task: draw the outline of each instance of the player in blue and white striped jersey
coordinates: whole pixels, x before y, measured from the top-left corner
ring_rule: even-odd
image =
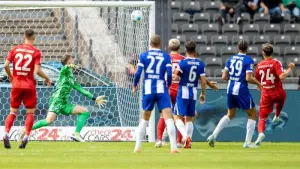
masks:
[[[241,109],[246,111],[248,115],[247,129],[245,142],[244,145],[245,148],[251,148],[255,146],[251,144],[252,138],[256,124],[256,111],[254,102],[248,88],[248,83],[256,84],[261,89],[261,84],[253,76],[253,69],[254,63],[252,58],[246,55],[248,47],[248,43],[244,40],[240,40],[238,43],[238,51],[239,53],[230,57],[227,62],[223,72],[222,79],[228,81],[227,94],[227,104],[228,112],[219,122],[217,126],[212,135],[208,137],[209,146],[214,147],[214,143],[219,133],[223,128],[227,126],[230,121],[234,116],[237,108]]]
[[[197,89],[200,78],[201,82],[201,86],[200,103],[203,104],[205,100],[206,87],[205,68],[204,63],[196,58],[196,44],[190,41],[185,44],[186,59],[179,62],[179,66],[175,72],[175,75],[180,75],[179,90],[176,99],[176,104],[174,109],[175,123],[177,128],[182,135],[184,144],[184,148],[191,148],[191,139],[193,132],[193,124],[192,120],[195,115],[195,109],[197,97]],[[185,117],[186,124],[183,123],[182,118]]]
[[[144,70],[144,79],[142,91],[142,107],[143,109],[142,118],[139,125],[136,138],[136,144],[134,152],[139,152],[141,148],[142,139],[146,132],[146,128],[149,122],[150,116],[156,102],[158,107],[158,108],[163,114],[166,123],[171,145],[171,153],[178,153],[176,145],[176,131],[172,114],[171,103],[170,97],[168,92],[168,88],[171,84],[172,80],[172,70],[171,59],[169,55],[160,49],[161,45],[161,41],[159,36],[153,35],[150,40],[150,44],[151,48],[150,50],[141,54],[139,59],[138,68],[134,78],[134,84],[133,91],[135,96],[138,88],[137,86],[141,76],[141,75]],[[166,84],[165,77],[165,73],[167,73],[167,82]]]

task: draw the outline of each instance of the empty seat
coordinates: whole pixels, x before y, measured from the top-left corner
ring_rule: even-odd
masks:
[[[273,56],[272,54],[273,58],[283,58],[283,55],[281,55],[280,50],[280,48],[278,47],[274,47],[273,50]]]
[[[206,77],[213,77],[213,74],[211,69],[207,68],[205,68]]]
[[[217,35],[218,35],[219,29],[219,28],[218,24],[205,24],[203,25],[202,26],[202,34],[206,35],[208,39],[209,43],[211,38],[211,37]]]
[[[218,13],[220,8],[220,2],[208,1],[206,3],[205,1],[204,7],[204,11],[210,14],[210,15],[212,18],[213,14]]]
[[[253,58],[257,58],[259,54],[257,47],[253,47],[251,46],[248,48],[247,55]]]
[[[187,12],[193,15],[195,12],[200,12],[201,8],[200,7],[200,3],[196,1],[186,1],[188,2],[184,2],[183,7],[183,11]]]
[[[295,57],[291,58],[287,58],[286,63],[287,67],[289,63],[292,62],[295,64],[295,68],[293,70],[293,76],[296,77],[294,76],[299,76],[300,62],[300,57]]]
[[[218,69],[214,69],[214,77],[222,77],[223,69],[221,68],[216,68]]]
[[[291,38],[292,42],[294,42],[296,36],[300,34],[300,25],[298,24],[286,24],[284,27],[284,33],[285,35],[289,35]]]
[[[221,55],[220,54],[220,52],[221,48],[228,45],[228,37],[226,36],[212,36],[212,40],[211,42],[212,46],[214,46],[216,48],[217,56]]]
[[[216,56],[216,48],[214,47],[200,47],[198,52],[200,56],[201,60],[205,61],[207,58],[212,58]]]
[[[277,36],[275,36],[274,39],[274,46],[278,48],[280,48],[280,53],[281,51],[280,55],[283,55],[284,53],[285,47],[290,46],[291,44],[291,40],[290,36],[281,35],[281,36],[279,35]]]
[[[270,39],[269,36],[264,36],[260,35],[262,36],[255,36],[253,39],[253,46],[256,46],[257,47],[259,52],[261,52],[262,46],[262,45],[266,43],[270,43]]]
[[[207,37],[208,36],[202,35],[195,35],[191,37],[191,41],[195,42],[198,48],[200,48],[202,46],[206,46],[208,42]]]
[[[253,57],[254,64],[255,66],[263,60],[261,57]]]
[[[237,45],[240,40],[244,40],[248,42],[249,44],[249,40],[248,36],[244,35],[239,35],[241,36],[234,36],[232,39],[232,45]]]
[[[202,24],[206,24],[210,23],[210,15],[207,13],[198,13],[194,14],[193,20],[194,24],[198,24],[200,26],[204,25]]]
[[[223,35],[229,36],[227,37],[229,38],[227,39],[232,40],[233,36],[237,36],[239,33],[239,26],[236,24],[226,24],[222,27],[222,31]]]
[[[182,35],[186,36],[187,40],[190,40],[191,36],[199,34],[198,33],[198,31],[199,29],[197,24],[184,24],[181,29]]]
[[[172,35],[175,35],[179,33],[178,25],[176,24],[172,24],[171,27],[172,31]]]
[[[222,66],[222,60],[221,58],[211,57],[213,58],[208,58],[205,60],[205,64],[207,68],[218,69],[216,68],[221,68]]]
[[[295,37],[295,41],[294,42],[295,46],[299,46],[300,44],[300,35],[299,35]]]
[[[271,41],[273,42],[275,36],[280,35],[280,25],[276,24],[266,24],[264,27],[263,31],[264,35],[268,35],[269,36]]]
[[[237,50],[238,49],[234,46],[225,46],[227,47],[222,47],[221,50],[221,56],[223,63],[223,65],[225,65],[228,59],[235,54],[238,53]]]
[[[289,58],[293,58],[300,57],[300,47],[291,46],[293,47],[288,46],[290,47],[286,47],[284,50],[284,60],[287,60]]]
[[[247,36],[251,38],[249,39],[250,41],[251,44],[253,40],[254,39],[250,37],[253,37],[259,35],[259,26],[256,24],[245,24],[243,27],[243,34],[247,35]]]
[[[291,15],[286,13],[284,13],[283,17],[283,21],[280,22],[281,30],[283,34],[284,28],[284,27],[286,24],[290,24],[291,22]]]
[[[172,14],[171,12],[172,16],[173,14],[181,12],[181,2],[177,1],[172,1],[171,4],[171,10]]]
[[[240,25],[242,29],[243,27],[243,25],[248,24],[250,23],[251,19],[250,14],[248,13],[242,13],[241,16]]]
[[[176,24],[181,25],[189,23],[190,17],[190,15],[186,13],[175,13],[173,16],[173,22]]]
[[[171,38],[175,38],[179,40],[181,45],[180,49],[180,53],[184,53],[184,45],[186,42],[186,37],[182,35],[176,35]]]
[[[270,15],[266,15],[263,13],[256,13],[253,18],[253,22],[256,24],[258,24],[261,32],[262,32],[262,31],[264,27],[264,25],[269,24],[270,20]]]
[[[199,1],[201,9],[202,11],[204,9],[204,5],[207,0],[196,0]]]

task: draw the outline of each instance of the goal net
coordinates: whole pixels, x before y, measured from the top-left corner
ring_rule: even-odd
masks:
[[[76,80],[86,89],[95,95],[105,95],[109,101],[102,109],[86,97],[75,91],[71,92],[70,103],[86,106],[91,113],[86,126],[80,135],[87,141],[131,141],[135,139],[135,129],[138,125],[140,117],[140,97],[132,97],[132,86],[134,71],[140,53],[148,49],[149,34],[154,33],[152,21],[154,2],[130,2],[98,1],[76,2],[40,1],[18,2],[2,1],[0,11],[0,94],[0,130],[4,131],[5,118],[9,112],[11,86],[3,68],[3,64],[8,53],[12,47],[23,43],[23,34],[26,29],[33,29],[36,34],[35,46],[42,51],[42,68],[53,82],[57,81],[61,65],[60,60],[63,55],[70,54],[74,56],[76,64],[81,65],[74,73]],[[54,123],[49,127],[43,128],[32,132],[30,140],[70,140],[70,135],[74,132],[77,116],[65,116],[59,115]],[[35,121],[45,119],[47,112],[49,98],[55,87],[47,88],[40,77],[36,76],[38,99],[37,109],[35,113]],[[22,106],[10,134],[12,140],[17,139],[25,120],[25,110]],[[131,21],[131,12],[139,9],[143,14],[143,20],[137,24]]]

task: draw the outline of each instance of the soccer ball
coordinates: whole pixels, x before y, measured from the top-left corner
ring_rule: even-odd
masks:
[[[143,19],[143,15],[141,11],[139,10],[134,10],[131,14],[131,20],[134,22],[139,22]]]

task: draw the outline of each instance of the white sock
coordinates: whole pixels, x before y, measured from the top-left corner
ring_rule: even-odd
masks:
[[[165,141],[166,137],[168,137],[167,127],[166,129],[165,127],[162,137],[162,141]]]
[[[177,149],[176,144],[176,131],[174,123],[174,120],[172,119],[167,119],[165,122],[167,126],[167,129],[168,133],[171,146],[171,150],[173,150]]]
[[[226,114],[219,122],[213,133],[214,137],[216,138],[222,129],[227,126],[230,121],[230,119]]]
[[[178,121],[177,119],[175,123],[177,128],[178,129],[182,136],[183,140],[186,140],[187,138],[187,134],[186,127],[182,120],[180,119],[178,119]]]
[[[251,119],[248,119],[247,125],[247,129],[245,142],[249,144],[250,143],[252,142],[252,137],[255,129],[256,123],[256,121]]]
[[[187,137],[188,137],[192,138],[193,132],[194,127],[192,122],[187,122],[186,125]]]
[[[140,149],[141,148],[142,140],[146,133],[146,128],[149,122],[150,121],[147,121],[143,119],[142,119],[139,124],[136,135],[136,143],[135,150],[138,149]]]

